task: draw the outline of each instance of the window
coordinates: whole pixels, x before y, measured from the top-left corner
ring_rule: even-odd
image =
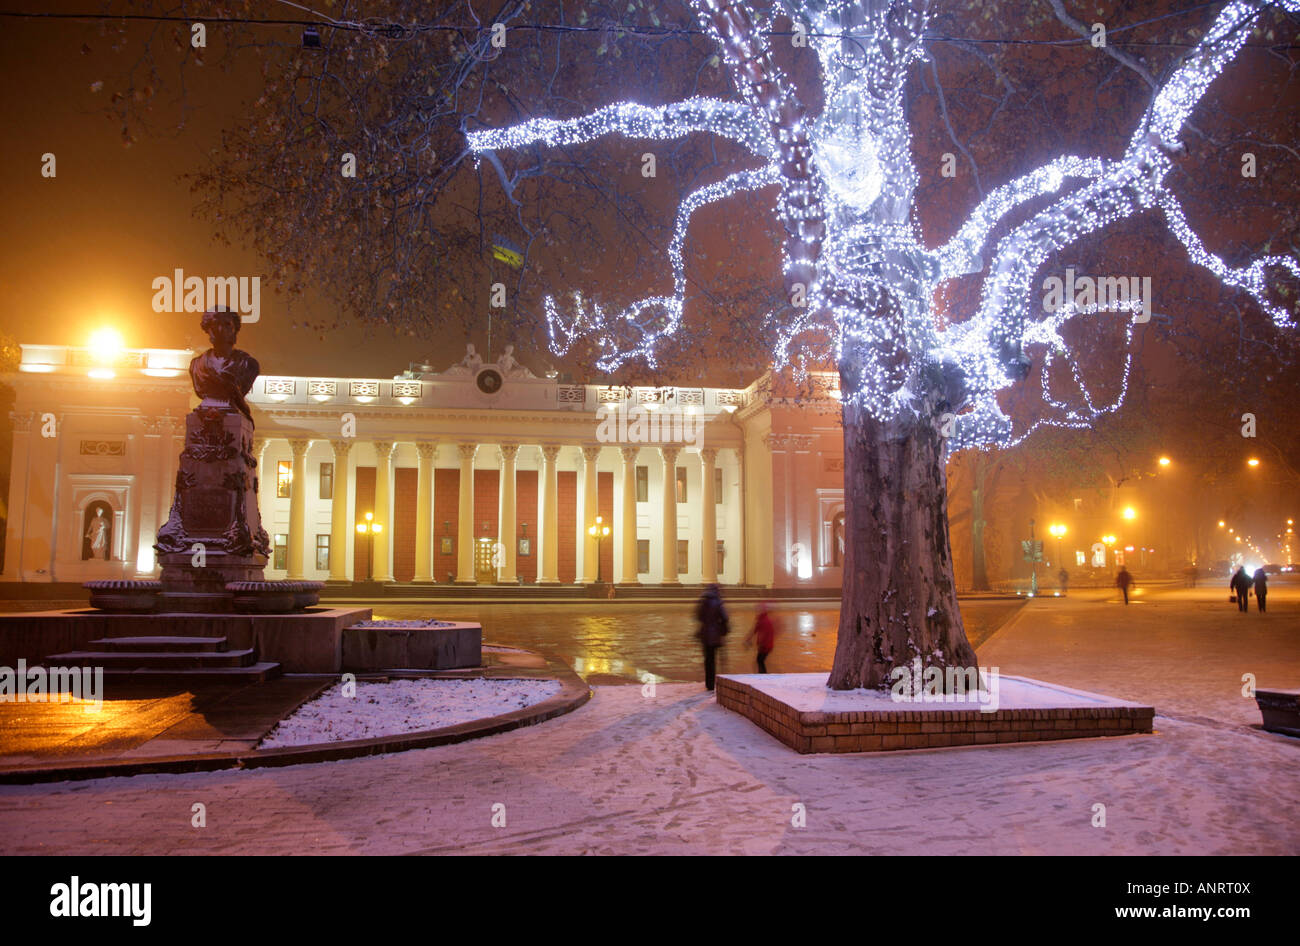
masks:
[[[649,572],[650,544],[649,539],[639,539],[637,542],[637,574],[644,574]]]
[[[723,505],[723,472],[721,467],[714,466],[714,487],[715,505]]]
[[[316,534],[316,564],[315,566],[317,570],[328,570],[330,566],[329,562],[330,554],[330,534]]]
[[[716,572],[719,576],[723,574],[725,570],[725,548],[723,540],[717,540],[716,545]]]
[[[679,503],[687,503],[687,473],[686,468],[680,466],[676,468],[676,501]]]
[[[636,497],[636,502],[648,502],[648,467],[644,466],[637,466],[635,469]]]
[[[324,500],[331,500],[333,492],[334,470],[334,464],[322,462],[320,465],[319,478],[319,499]]]
[[[273,561],[272,566],[274,569],[283,570],[287,569],[287,542],[288,538],[287,534],[276,534],[274,537]]]
[[[1083,502],[1082,498],[1077,498],[1073,499],[1075,511],[1078,512],[1082,511],[1082,506]]]
[[[677,571],[678,575],[687,573],[689,569],[689,540],[678,540],[677,545]]]
[[[291,494],[292,470],[292,461],[282,460],[277,462],[277,479],[276,494],[277,498],[289,498]]]

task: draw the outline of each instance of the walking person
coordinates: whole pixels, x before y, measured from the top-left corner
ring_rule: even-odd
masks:
[[[1125,605],[1129,605],[1129,588],[1133,583],[1133,579],[1131,575],[1123,565],[1116,577],[1116,586],[1122,591]]]
[[[1063,566],[1058,573],[1058,582],[1061,596],[1063,596],[1067,593],[1069,578],[1069,573]]]
[[[1244,566],[1240,566],[1230,581],[1230,588],[1236,597],[1239,611],[1244,613],[1248,611],[1248,598],[1252,580],[1245,570]]]
[[[1266,611],[1266,598],[1268,590],[1267,585],[1267,574],[1263,566],[1262,566],[1253,573],[1253,587],[1257,603],[1258,611],[1262,613]]]
[[[759,673],[767,673],[766,664],[766,658],[774,648],[776,629],[766,601],[759,604],[754,627],[746,642],[754,641],[757,649],[757,664]]]
[[[729,621],[717,584],[710,584],[705,590],[698,602],[696,615],[700,626],[695,635],[700,641],[704,651],[705,679],[706,690],[714,691],[716,671],[716,652],[723,642],[723,638],[729,633]]]

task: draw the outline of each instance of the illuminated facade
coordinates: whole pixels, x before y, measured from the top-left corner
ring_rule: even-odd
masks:
[[[774,397],[766,375],[744,389],[611,387],[535,377],[508,352],[495,362],[484,362],[471,350],[462,362],[438,373],[427,365],[387,379],[260,376],[248,398],[256,424],[260,510],[274,548],[267,577],[347,582],[586,584],[597,580],[671,585],[711,582],[784,588],[840,586],[843,547],[843,446],[835,390],[823,387],[816,399]],[[152,544],[170,506],[185,415],[196,404],[186,371],[192,351],[125,350],[106,368],[89,349],[24,344],[20,371],[6,379],[16,390],[4,581],[46,582],[157,576]],[[588,532],[598,519],[611,533],[599,541]]]

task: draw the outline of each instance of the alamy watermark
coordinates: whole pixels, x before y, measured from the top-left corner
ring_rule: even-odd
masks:
[[[29,667],[24,659],[18,659],[16,668],[0,665],[0,703],[52,703],[85,701],[85,712],[99,712],[103,701],[103,667]]]
[[[921,658],[916,656],[910,665],[900,665],[890,671],[891,686],[890,695],[893,702],[911,702],[976,703],[981,713],[997,712],[1000,702],[999,667],[923,666]]]
[[[600,443],[627,444],[678,444],[695,447],[702,447],[704,418],[691,407],[671,406],[634,406],[627,408],[617,405],[605,405],[597,410],[598,422],[596,438]]]
[[[1065,278],[1050,276],[1044,282],[1043,310],[1050,313],[1070,309],[1082,314],[1097,312],[1131,312],[1135,314],[1134,323],[1145,323],[1151,319],[1152,278],[1148,276],[1107,276],[1103,277],[1077,276],[1072,268],[1067,268]]]
[[[151,303],[155,312],[183,312],[200,313],[224,309],[237,311],[244,323],[258,322],[260,315],[260,276],[233,276],[215,277],[185,276],[183,270],[178,268],[169,276],[159,276],[150,283],[155,294]]]

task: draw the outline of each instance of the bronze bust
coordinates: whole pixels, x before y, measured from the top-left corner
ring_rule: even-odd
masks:
[[[203,400],[200,406],[227,410],[236,409],[252,422],[250,410],[245,398],[260,373],[260,365],[251,355],[234,347],[241,324],[240,314],[227,310],[205,312],[201,320],[201,328],[209,337],[213,347],[192,359],[189,369],[194,391]]]

